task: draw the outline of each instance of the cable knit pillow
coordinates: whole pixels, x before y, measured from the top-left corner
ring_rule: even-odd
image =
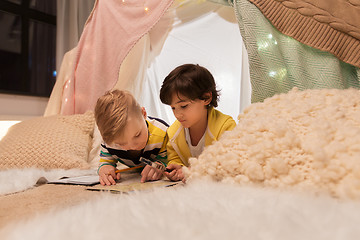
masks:
[[[94,124],[94,113],[90,111],[84,114],[80,114],[65,116],[57,115],[46,117],[41,117],[25,120],[12,126],[5,137],[0,142],[0,169],[19,168],[33,167],[47,169],[60,168],[64,169],[77,168],[85,169],[90,167],[88,160],[88,154],[91,147]]]

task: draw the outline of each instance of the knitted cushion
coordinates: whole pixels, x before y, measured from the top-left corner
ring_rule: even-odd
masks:
[[[19,168],[33,167],[46,169],[59,168],[65,169],[76,168],[89,168],[88,158],[88,154],[91,147],[91,143],[94,125],[94,116],[93,112],[86,112],[88,113],[65,116],[57,115],[46,117],[39,117],[23,121],[12,126],[5,137],[0,142],[0,169]]]

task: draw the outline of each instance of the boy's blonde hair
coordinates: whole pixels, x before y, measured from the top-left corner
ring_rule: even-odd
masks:
[[[136,117],[142,117],[142,112],[140,106],[136,100],[130,92],[121,90],[114,90],[107,92],[102,96],[98,99],[95,108],[95,117],[96,123],[100,132],[105,143],[111,144],[114,140],[116,136],[121,136],[126,125],[129,115]]]

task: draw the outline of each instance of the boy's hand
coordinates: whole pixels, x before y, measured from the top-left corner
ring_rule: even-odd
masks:
[[[159,180],[162,176],[163,171],[160,169],[155,168],[148,165],[146,165],[142,171],[141,174],[141,182],[144,183],[144,182],[149,181]]]
[[[115,185],[116,183],[115,179],[118,180],[120,179],[120,173],[115,173],[116,168],[114,166],[110,165],[103,165],[99,170],[99,180],[101,185]]]
[[[165,171],[164,174],[166,177],[172,181],[184,181],[184,175],[182,170],[182,166],[177,164],[172,164],[168,165],[166,169],[172,170],[169,173]]]

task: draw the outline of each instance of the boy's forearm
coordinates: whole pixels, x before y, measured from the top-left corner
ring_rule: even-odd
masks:
[[[115,169],[116,167],[116,163],[114,164],[109,162],[105,162],[101,163],[100,161],[100,164],[98,168],[97,172],[99,175],[100,168],[106,165],[110,165],[114,167]]]

